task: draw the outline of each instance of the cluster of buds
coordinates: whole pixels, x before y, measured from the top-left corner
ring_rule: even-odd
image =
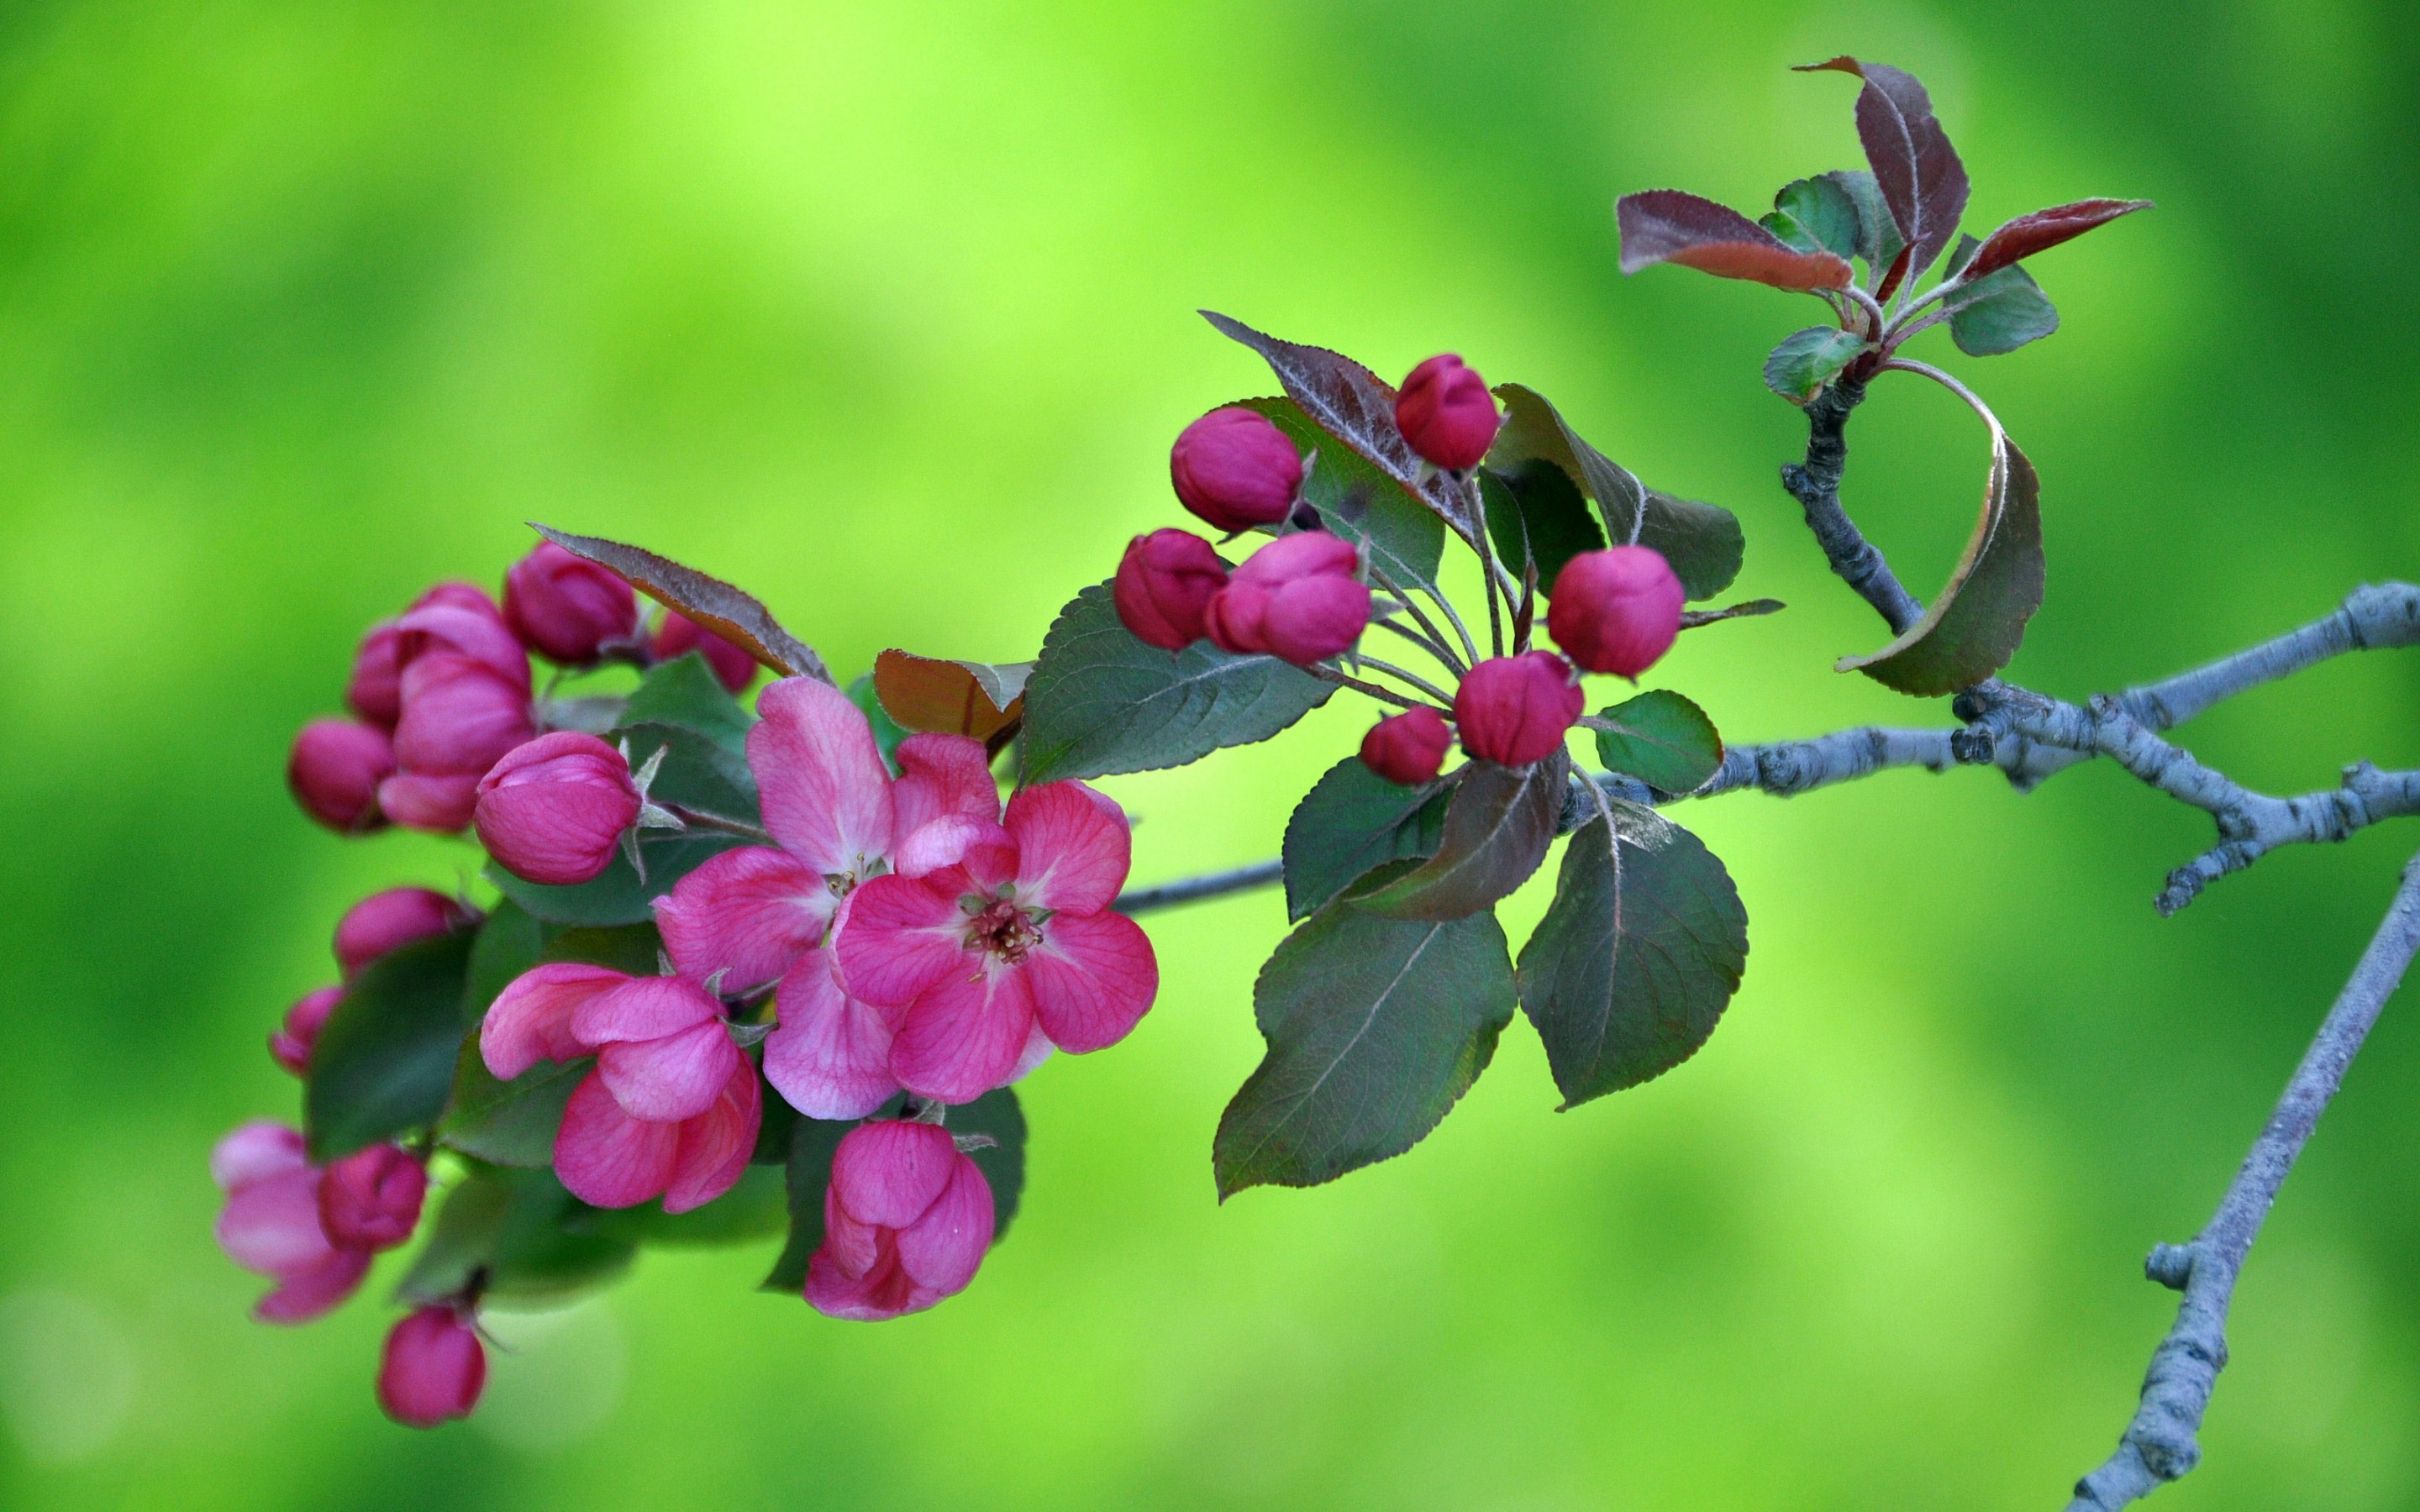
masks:
[[[1373,602],[1360,553],[1353,544],[1322,530],[1300,496],[1307,464],[1284,431],[1255,409],[1236,405],[1213,410],[1186,427],[1171,452],[1171,474],[1184,507],[1221,532],[1284,532],[1240,565],[1231,567],[1209,541],[1185,531],[1164,528],[1132,539],[1111,586],[1121,624],[1146,644],[1175,653],[1205,639],[1229,654],[1265,654],[1307,669],[1354,648],[1372,621]],[[1460,681],[1449,707],[1421,702],[1379,721],[1362,743],[1362,761],[1389,781],[1415,786],[1436,779],[1457,735],[1470,756],[1507,765],[1529,765],[1555,751],[1585,709],[1581,671],[1637,678],[1669,649],[1680,628],[1684,591],[1664,557],[1647,547],[1623,545],[1579,554],[1563,566],[1552,586],[1546,626],[1563,653],[1528,649],[1462,665],[1440,644]],[[1424,463],[1463,482],[1494,445],[1503,421],[1483,378],[1453,353],[1419,363],[1396,394],[1393,418],[1405,442]]]

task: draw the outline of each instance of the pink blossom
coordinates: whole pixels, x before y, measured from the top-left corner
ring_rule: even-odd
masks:
[[[297,735],[289,756],[287,773],[288,787],[305,811],[321,824],[343,834],[361,834],[380,827],[385,821],[377,804],[378,789],[396,765],[390,738],[382,728],[351,720],[329,718],[311,721]]]
[[[398,770],[380,783],[379,807],[394,823],[430,833],[453,833],[469,825],[475,806],[477,781],[503,755],[535,736],[525,654],[518,679],[475,656],[442,647],[410,656],[400,677],[401,711],[393,744]],[[408,651],[415,642],[408,632],[400,642]],[[406,622],[436,610],[415,610]]]
[[[481,1028],[481,1056],[491,1073],[508,1081],[542,1059],[565,1064],[594,1053],[597,1063],[572,1093],[554,1144],[554,1169],[569,1192],[594,1206],[621,1209],[662,1196],[666,1212],[685,1211],[721,1196],[739,1179],[754,1148],[762,1112],[755,1068],[733,1044],[720,1002],[686,978],[638,978],[582,963],[540,964],[510,983],[489,1008]]]
[[[958,1151],[945,1128],[918,1122],[876,1119],[853,1128],[839,1143],[825,1200],[824,1242],[811,1258],[804,1291],[809,1304],[830,1317],[877,1321],[927,1308],[970,1284],[993,1237],[995,1218],[991,1190],[974,1160]]]
[[[858,891],[835,943],[841,967],[852,994],[869,1003],[904,1008],[889,1063],[899,1084],[921,1097],[964,1103],[1014,1078],[1038,1041],[1074,1054],[1102,1048],[1124,1038],[1150,1007],[1157,987],[1156,959],[1141,928],[1110,907],[1129,870],[1128,823],[1115,805],[1081,783],[1067,781],[1022,790],[1007,805],[1004,829],[971,843],[958,861],[923,874],[877,877]]]
[[[735,694],[744,691],[755,678],[758,664],[750,653],[703,627],[677,611],[666,609],[649,645],[651,658],[660,664],[693,650],[699,652],[723,687]]]
[[[376,1252],[407,1243],[417,1227],[428,1181],[422,1162],[394,1144],[378,1144],[332,1163],[324,1171],[317,1199],[320,1224],[330,1242],[341,1248]]]
[[[434,889],[414,887],[388,889],[364,899],[346,913],[337,924],[334,938],[334,951],[347,981],[370,962],[406,945],[466,926],[478,917],[457,900]]]
[[[294,1323],[310,1320],[340,1304],[358,1288],[370,1264],[370,1251],[333,1244],[321,1226],[318,1198],[324,1172],[308,1163],[301,1132],[273,1122],[256,1121],[240,1126],[218,1143],[209,1158],[213,1179],[228,1197],[213,1230],[222,1249],[240,1267],[278,1281],[278,1286],[255,1307],[254,1317],[264,1322]]]
[[[888,776],[867,718],[845,695],[820,682],[797,677],[770,685],[759,698],[760,721],[749,735],[748,759],[759,785],[766,827],[779,847],[746,847],[717,856],[681,880],[655,907],[668,952],[684,978],[703,983],[720,974],[722,992],[738,996],[775,982],[778,1026],[765,1045],[765,1074],[793,1106],[814,1118],[845,1119],[868,1115],[900,1088],[889,1062],[901,1011],[873,1006],[850,991],[828,943],[860,887],[888,872],[915,875],[955,861],[970,842],[999,834],[999,798],[982,743],[960,735],[917,734],[902,742],[896,754],[903,774],[895,782]]]
[[[307,1076],[310,1057],[321,1028],[345,994],[342,985],[332,985],[316,990],[296,1002],[286,1014],[279,1029],[272,1033],[269,1041],[271,1057],[287,1071],[298,1076]]]
[[[377,1383],[378,1399],[390,1417],[408,1426],[426,1428],[470,1414],[482,1394],[486,1377],[485,1350],[476,1333],[451,1305],[427,1305],[413,1312],[396,1323],[385,1341]]]
[[[581,558],[551,541],[543,541],[506,573],[503,617],[522,641],[553,661],[581,667],[595,662],[606,649],[634,641],[641,621],[631,584],[609,569]]]
[[[623,836],[639,818],[643,802],[624,754],[592,733],[560,731],[542,735],[507,752],[478,782],[474,821],[481,841],[499,864],[526,880],[546,885],[572,885],[590,881],[609,868]]]

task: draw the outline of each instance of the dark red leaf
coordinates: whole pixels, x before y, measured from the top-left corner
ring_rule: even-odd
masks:
[[[808,675],[829,684],[834,682],[819,655],[783,627],[759,600],[737,587],[644,549],[599,538],[572,534],[535,522],[529,522],[542,536],[578,556],[610,568],[644,593],[743,650],[781,675]]]
[[[1761,225],[1719,204],[1683,192],[1661,189],[1621,196],[1617,208],[1621,243],[1621,269],[1626,275],[1660,262],[1673,262],[1721,276],[1749,280],[1793,291],[1846,287],[1854,275],[1849,262],[1829,252],[1801,252],[1792,248]]]
[[[2151,208],[2152,201],[2095,198],[2044,209],[2012,219],[1993,231],[1965,268],[1962,276],[1971,282],[2135,210]]]
[[[1953,240],[1969,196],[1969,184],[1962,163],[1937,120],[1923,85],[1904,70],[1843,55],[1817,64],[1797,66],[1797,71],[1832,70],[1853,74],[1865,82],[1854,110],[1859,137],[1885,200],[1905,241],[1915,250],[1907,276],[1919,277]]]
[[[1888,301],[1898,289],[1908,274],[1915,250],[1912,246],[1902,246],[1875,290],[1877,302]]]

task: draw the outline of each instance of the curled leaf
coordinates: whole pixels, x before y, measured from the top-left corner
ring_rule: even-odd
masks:
[[[1804,329],[1784,338],[1770,354],[1763,367],[1763,378],[1774,393],[1796,404],[1805,405],[1845,370],[1870,345],[1863,336],[1834,327],[1820,326]]]
[[[1962,274],[1968,279],[1981,278],[2040,252],[2054,247],[2126,214],[2152,207],[2152,201],[2095,198],[2044,209],[2012,219],[1994,230],[1983,242]]]
[[[735,586],[643,548],[591,536],[578,535],[531,521],[539,534],[573,554],[612,569],[643,592],[750,654],[780,675],[807,675],[829,684],[834,680],[815,651],[783,628],[759,600]]]
[[[968,735],[983,741],[995,755],[1016,733],[1023,717],[1023,692],[1033,663],[995,664],[928,658],[892,648],[876,656],[872,685],[884,709],[897,724],[908,731]]]
[[[1630,274],[1660,262],[1673,262],[1721,276],[1753,281],[1788,290],[1804,292],[1846,287],[1854,277],[1849,263],[1831,251],[1795,249],[1769,229],[1715,202],[1682,191],[1659,190],[1623,195],[1617,205],[1621,272]]]
[[[1837,671],[1859,671],[1898,691],[1924,697],[1947,696],[1993,676],[2015,655],[2031,614],[2040,606],[2045,581],[2038,473],[2023,453],[1997,424],[1993,425],[1993,461],[1980,517],[1955,570],[1922,619],[1888,645],[1869,656],[1841,658]]]
[[[1355,900],[1367,911],[1397,918],[1450,920],[1479,913],[1519,887],[1542,864],[1555,836],[1570,766],[1567,755],[1559,749],[1547,759],[1525,767],[1506,767],[1476,760],[1462,771],[1447,809],[1435,855],[1419,866]]]
[[[1841,55],[1821,63],[1798,66],[1797,71],[1834,70],[1859,77],[1864,83],[1854,109],[1859,137],[1889,211],[1914,255],[1904,276],[1917,279],[1950,244],[1966,206],[1970,188],[1963,165],[1934,115],[1927,91],[1912,74],[1892,67]]]

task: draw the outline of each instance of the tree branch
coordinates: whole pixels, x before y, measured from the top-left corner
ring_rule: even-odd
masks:
[[[2195,1438],[2219,1372],[2228,1360],[2224,1329],[2238,1274],[2280,1187],[2343,1079],[2346,1071],[2420,947],[2420,856],[2406,866],[2397,897],[2205,1229],[2184,1245],[2157,1245],[2146,1261],[2147,1276],[2183,1292],[2176,1322],[2153,1353],[2137,1411],[2111,1458],[2078,1483],[2068,1512],[2112,1512],[2195,1469],[2201,1454]]]
[[[1805,407],[1810,428],[1805,461],[1781,469],[1783,486],[1802,505],[1806,520],[1835,572],[1880,613],[1895,636],[1904,632],[1922,617],[1922,606],[1900,584],[1883,553],[1867,541],[1840,505],[1838,493],[1846,464],[1845,424],[1865,394],[1864,383],[1844,378],[1832,383]]]
[[[1272,885],[1283,880],[1282,860],[1273,859],[1141,888],[1129,888],[1116,899],[1112,906],[1123,914],[1133,915]]]

